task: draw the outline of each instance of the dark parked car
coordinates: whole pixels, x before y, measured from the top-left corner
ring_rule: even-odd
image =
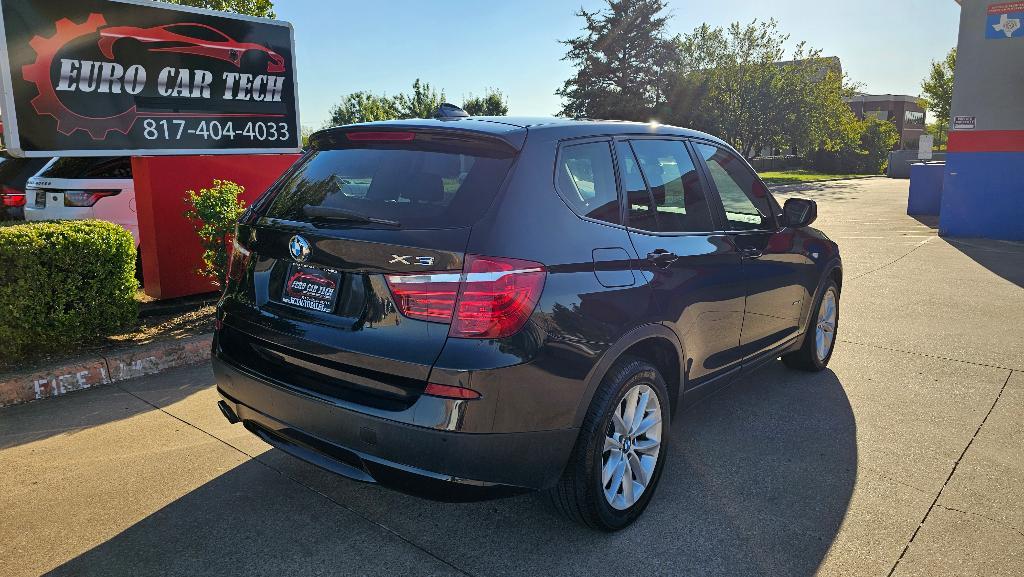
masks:
[[[26,202],[26,194],[25,190],[27,180],[36,174],[51,158],[14,158],[5,151],[0,151],[0,220],[24,220],[24,209]]]
[[[439,499],[470,499],[523,490],[546,490],[563,513],[590,526],[612,531],[627,526],[645,509],[661,476],[672,415],[683,405],[780,356],[789,367],[815,371],[828,365],[835,337],[842,273],[838,247],[810,224],[817,215],[814,201],[790,199],[781,207],[751,168],[731,147],[713,136],[669,126],[619,122],[457,117],[353,125],[321,131],[311,138],[309,151],[241,218],[225,294],[219,305],[213,355],[222,412],[272,445],[344,476]]]

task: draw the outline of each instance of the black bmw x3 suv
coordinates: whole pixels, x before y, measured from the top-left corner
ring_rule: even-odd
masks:
[[[347,477],[441,500],[475,499],[524,490],[548,490],[554,505],[576,521],[604,530],[622,529],[647,507],[664,466],[671,417],[683,405],[780,356],[788,367],[821,371],[830,359],[835,338],[842,273],[837,245],[809,225],[816,217],[815,202],[794,198],[781,207],[749,165],[728,144],[707,134],[664,125],[543,118],[473,117],[449,113],[447,118],[373,123],[327,129],[312,136],[308,152],[243,215],[236,235],[226,290],[219,304],[213,358],[223,415],[280,449]]]

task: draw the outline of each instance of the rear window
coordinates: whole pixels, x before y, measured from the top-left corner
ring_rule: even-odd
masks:
[[[28,178],[32,177],[47,163],[49,159],[43,158],[13,158],[4,153],[0,153],[0,185],[8,186],[19,189],[23,189]]]
[[[126,157],[89,157],[85,158],[59,158],[43,172],[37,175],[41,177],[69,179],[132,179],[132,174],[130,158]]]
[[[335,209],[340,212],[396,223],[403,228],[454,228],[472,225],[488,208],[512,163],[513,152],[492,146],[475,146],[469,141],[455,142],[451,139],[431,139],[418,136],[415,142],[382,142],[311,151],[296,170],[280,183],[264,216],[293,221],[314,221]],[[346,226],[360,223],[353,221],[338,220]],[[376,226],[371,222],[362,226]]]

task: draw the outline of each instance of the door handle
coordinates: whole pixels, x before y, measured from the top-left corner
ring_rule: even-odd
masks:
[[[663,268],[667,267],[680,258],[676,254],[664,249],[658,249],[647,254],[647,260],[648,260],[658,267]]]
[[[755,247],[744,247],[739,250],[741,258],[748,259],[756,259],[762,256],[764,252],[760,249]]]

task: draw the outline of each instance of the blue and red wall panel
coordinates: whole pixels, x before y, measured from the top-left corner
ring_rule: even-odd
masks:
[[[1007,240],[1024,240],[1024,130],[981,130],[977,131],[953,131],[949,136],[939,229],[940,235],[956,237],[982,237]]]

